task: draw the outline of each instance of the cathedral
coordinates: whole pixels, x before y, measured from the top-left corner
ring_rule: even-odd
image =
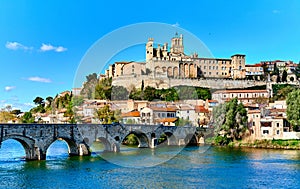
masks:
[[[125,76],[130,76],[137,77],[141,76],[158,77],[177,78],[194,79],[207,78],[230,79],[243,79],[246,77],[245,64],[245,55],[239,54],[232,55],[230,58],[210,58],[200,57],[195,53],[191,55],[186,55],[184,52],[184,39],[182,34],[178,35],[177,32],[171,40],[171,48],[168,47],[168,43],[160,44],[155,44],[153,38],[149,38],[146,44],[146,58],[145,62],[115,62],[114,64],[110,65],[108,70],[106,70],[105,77],[110,77],[115,78]]]

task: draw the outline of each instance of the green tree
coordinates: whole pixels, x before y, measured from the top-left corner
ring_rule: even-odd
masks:
[[[144,80],[142,80],[141,89],[143,92],[144,88]]]
[[[296,67],[294,72],[297,78],[300,78],[300,61],[297,66],[298,67]]]
[[[271,101],[282,100],[284,100],[288,97],[286,96],[295,89],[295,86],[291,85],[284,84],[282,85],[273,85],[273,98],[272,96]]]
[[[45,103],[43,98],[41,97],[37,97],[32,101],[37,105],[42,105],[42,107]]]
[[[300,122],[300,89],[298,89],[293,91],[288,94],[286,102],[287,104],[287,117],[292,126],[295,131],[299,130]]]
[[[98,78],[96,73],[92,73],[94,74],[88,74],[90,75],[86,76],[86,81],[83,85],[83,87],[80,93],[82,95],[86,98],[90,99],[94,98],[95,86],[96,86],[98,82]]]
[[[111,124],[113,122],[118,122],[119,120],[120,115],[120,111],[113,111],[109,109],[111,108],[107,105],[106,105],[103,107],[95,110],[95,117],[100,120],[101,123],[104,124]]]
[[[80,106],[84,103],[84,99],[83,96],[73,96],[72,99],[72,104],[75,106]]]
[[[282,74],[282,80],[281,78],[282,82],[286,82],[287,80],[287,71],[285,69]]]
[[[31,112],[25,112],[21,119],[21,122],[24,123],[34,123],[35,120]]]
[[[95,87],[95,99],[108,100],[112,99],[111,98],[112,88],[112,78],[105,78],[103,79],[102,79],[98,82],[97,83]]]
[[[54,97],[48,96],[46,99],[50,107],[54,99],[52,98]]]
[[[121,86],[113,86],[111,92],[111,100],[127,100],[128,98],[129,93],[125,87]]]
[[[244,135],[247,128],[247,112],[242,103],[238,103],[238,102],[237,98],[233,98],[235,99],[232,99],[224,105],[221,105],[221,107],[217,107],[215,108],[219,108],[223,111],[225,110],[225,112],[224,112],[217,112],[222,114],[224,115],[218,115],[224,117],[223,121],[215,117],[216,115],[213,116],[213,119],[218,120],[220,125],[214,124],[215,126],[215,133],[217,133],[217,135],[214,142],[220,145],[226,145],[230,142],[236,140],[241,140]]]
[[[176,126],[180,126],[191,125],[192,124],[190,120],[188,119],[180,118],[179,117],[175,123]]]

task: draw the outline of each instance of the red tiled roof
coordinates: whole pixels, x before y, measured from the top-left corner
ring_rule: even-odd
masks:
[[[279,112],[286,112],[286,109],[270,109],[271,114],[272,113]]]
[[[248,114],[260,113],[260,110],[248,110]]]
[[[265,90],[218,90],[220,91],[216,91],[212,94],[225,93],[266,93],[269,91]]]
[[[175,118],[167,118],[157,119],[157,122],[164,122],[162,123],[167,122],[172,122],[172,123],[176,121],[177,121],[178,118],[174,117]]]
[[[122,113],[122,117],[140,117],[140,112],[138,111],[130,111],[132,112]]]
[[[199,106],[195,106],[195,112],[198,113],[209,113],[209,110],[207,109],[203,106],[197,105]]]
[[[208,100],[209,103],[216,102],[217,103],[219,101],[215,100]]]
[[[170,107],[150,107],[153,111],[157,111],[168,112],[176,112],[176,108]]]

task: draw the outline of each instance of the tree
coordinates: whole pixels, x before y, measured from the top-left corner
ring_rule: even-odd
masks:
[[[191,121],[188,119],[180,118],[179,117],[175,123],[176,126],[180,126],[191,125]]]
[[[127,100],[128,98],[129,93],[125,87],[121,86],[113,86],[111,92],[111,100]]]
[[[287,117],[292,126],[294,130],[298,130],[300,125],[300,93],[300,89],[298,89],[293,91],[288,94],[286,102],[287,104]]]
[[[101,80],[96,84],[94,91],[95,91],[95,99],[108,100],[112,99],[111,98],[112,88],[112,78],[105,78]]]
[[[34,123],[35,120],[34,117],[33,117],[31,112],[25,112],[21,119],[21,122],[24,123]]]
[[[106,105],[103,107],[95,110],[95,117],[100,120],[101,123],[104,124],[111,124],[113,122],[118,122],[119,120],[120,115],[120,111],[113,111],[109,109],[111,108],[107,105]]]
[[[143,92],[144,88],[144,80],[142,80],[141,89]]]
[[[217,137],[215,139],[215,143],[219,144],[220,145],[226,145],[230,142],[236,140],[241,140],[244,135],[247,128],[247,112],[242,103],[238,103],[238,102],[237,98],[233,98],[228,102],[224,104],[226,105],[221,105],[221,107],[216,107],[219,108],[224,112],[217,112],[222,114],[218,116],[225,118],[221,120],[220,119],[215,117],[216,115],[213,116],[213,119],[219,121],[219,125],[215,123],[214,122],[215,128],[215,133],[217,133]]]
[[[297,66],[298,67],[296,67],[294,72],[297,78],[300,78],[300,61]]]
[[[296,88],[292,85],[288,85],[286,84],[280,85],[276,84],[278,85],[273,85],[273,96],[271,100],[273,101],[280,100],[284,100],[286,99],[288,94],[294,90]]]
[[[282,82],[286,82],[287,80],[287,71],[285,69],[282,74],[282,80],[281,78]]]
[[[54,99],[52,98],[54,97],[48,96],[46,99],[50,107]]]
[[[83,85],[83,87],[80,93],[82,95],[86,98],[90,99],[94,98],[95,87],[98,82],[98,78],[96,73],[92,73],[94,74],[88,74],[90,75],[86,76],[86,81]]]
[[[84,99],[83,96],[73,96],[72,99],[72,104],[75,106],[80,106],[84,103]]]
[[[37,97],[32,101],[37,105],[42,105],[42,107],[45,103],[43,98],[41,97]]]

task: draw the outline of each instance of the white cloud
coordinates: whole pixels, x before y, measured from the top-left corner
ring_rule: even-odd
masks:
[[[34,48],[30,47],[29,47],[17,42],[6,42],[5,48],[6,47],[7,49],[14,50],[31,50]]]
[[[48,51],[63,52],[67,50],[67,48],[60,46],[56,47],[50,44],[44,44],[44,42],[40,48],[40,50],[44,52],[47,51]]]
[[[51,80],[47,78],[44,78],[36,76],[35,77],[31,77],[27,78],[27,80],[32,81],[46,83],[51,83],[52,81]]]
[[[5,91],[9,92],[10,91],[16,88],[15,86],[6,86],[5,89]]]
[[[171,25],[174,27],[179,27],[181,25],[177,22],[174,24]]]

